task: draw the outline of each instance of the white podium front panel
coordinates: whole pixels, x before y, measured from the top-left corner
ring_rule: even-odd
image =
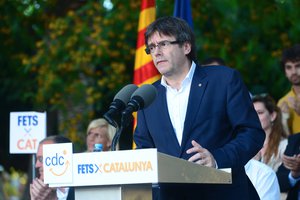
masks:
[[[148,149],[141,151],[138,150],[134,151],[100,152],[79,154],[73,154],[73,185],[102,185],[125,184],[148,183],[157,182],[157,170],[156,149]]]
[[[72,183],[50,183],[50,187],[67,186],[89,186],[135,184],[147,184],[163,182],[168,183],[216,183],[231,184],[231,173],[203,166],[164,154],[157,152],[157,149],[142,149],[140,150],[133,150],[119,151],[105,152],[77,153],[73,154],[70,170],[72,170]],[[53,167],[52,171],[56,169]]]

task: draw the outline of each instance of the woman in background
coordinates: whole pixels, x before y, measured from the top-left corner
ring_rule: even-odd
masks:
[[[92,152],[94,148],[94,145],[97,144],[101,143],[103,146],[103,151],[109,151],[112,143],[113,138],[116,132],[116,128],[111,125],[103,118],[92,120],[88,126],[87,131],[87,135],[86,139],[87,149],[88,152]]]
[[[283,127],[281,116],[281,112],[279,108],[276,104],[274,100],[271,96],[266,94],[256,95],[252,97],[253,104],[258,115],[262,126],[266,134],[266,138],[263,147],[255,158],[268,165],[276,172],[278,168],[282,162],[282,156],[284,152],[287,145],[287,135]]]

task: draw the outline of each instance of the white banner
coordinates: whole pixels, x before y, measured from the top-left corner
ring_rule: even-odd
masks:
[[[63,182],[54,178],[55,176],[49,170],[44,170],[45,182],[50,184],[51,187],[62,186],[66,185],[69,186],[83,186],[100,185],[123,184],[151,183],[158,182],[157,153],[157,149],[144,149],[142,150],[130,150],[106,152],[77,153],[73,154],[73,180],[71,184],[63,184]],[[46,180],[46,176],[53,176],[53,181]],[[56,170],[53,166],[53,171]],[[45,169],[45,162],[44,164],[44,169]]]
[[[26,153],[33,154],[37,152],[38,145],[40,141],[46,137],[46,112],[42,113],[36,112],[11,112],[10,115],[10,154],[19,154]]]

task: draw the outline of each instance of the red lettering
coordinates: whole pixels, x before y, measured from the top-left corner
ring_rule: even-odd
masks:
[[[26,150],[30,149],[31,150],[36,149],[37,139],[27,139],[26,141],[23,139],[21,139],[17,141],[17,148],[21,150]]]

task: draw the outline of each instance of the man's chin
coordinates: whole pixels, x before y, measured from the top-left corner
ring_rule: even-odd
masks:
[[[293,76],[289,78],[289,81],[293,84],[291,85],[295,85],[299,86],[300,84],[300,78],[297,76]]]

